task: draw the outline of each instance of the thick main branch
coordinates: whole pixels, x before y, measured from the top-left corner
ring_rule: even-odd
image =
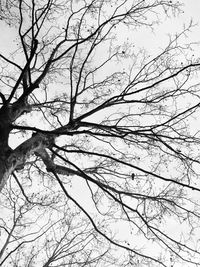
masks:
[[[24,142],[15,149],[10,154],[6,159],[2,158],[0,158],[0,193],[3,188],[10,175],[11,175],[13,171],[24,166],[28,158],[35,153],[43,148],[45,148],[51,146],[54,141],[54,136],[50,135],[39,134],[35,134],[29,139]]]

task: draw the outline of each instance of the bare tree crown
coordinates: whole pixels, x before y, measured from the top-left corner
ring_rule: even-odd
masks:
[[[180,1],[156,0],[69,0],[65,1],[57,0],[22,0],[18,1],[1,0],[0,27],[8,29],[12,43],[0,55],[0,200],[2,212],[0,216],[0,231],[2,239],[0,246],[0,266],[173,266],[174,262],[182,266],[199,266],[199,242],[197,237],[199,229],[199,202],[198,198],[200,191],[198,175],[199,161],[199,131],[194,126],[199,113],[199,59],[194,56],[194,43],[186,43],[185,37],[193,26],[192,22],[179,33],[170,37],[167,46],[159,49],[152,55],[127,36],[148,27],[152,31],[161,19],[178,15],[182,7]],[[171,224],[177,231],[171,230]]]

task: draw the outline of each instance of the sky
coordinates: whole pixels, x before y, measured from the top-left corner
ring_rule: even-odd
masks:
[[[175,34],[183,29],[183,24],[189,24],[191,17],[195,23],[199,23],[192,31],[188,37],[189,42],[191,40],[196,42],[200,41],[200,15],[199,17],[200,11],[200,0],[184,0],[185,4],[184,13],[180,14],[179,17],[172,19],[168,19],[156,29],[155,28],[155,32],[149,32],[149,30],[143,30],[143,32],[139,32],[133,36],[128,37],[133,39],[133,43],[135,42],[142,47],[147,48],[153,53],[160,49],[167,43],[168,39],[167,34]],[[4,52],[8,51],[13,48],[13,44],[12,40],[15,34],[14,30],[4,25],[3,22],[0,22],[1,39],[0,42],[0,51]],[[86,203],[85,204],[88,208],[89,203],[89,199],[85,199]],[[75,192],[78,196],[82,191],[82,186],[80,191],[80,192],[77,191]],[[77,179],[74,183],[80,183]],[[174,265],[176,267],[180,267],[182,266]],[[199,53],[198,49],[195,53]],[[168,226],[173,228],[173,225]],[[77,188],[78,186],[73,187]]]
[[[178,16],[171,18],[166,18],[165,22],[162,22],[159,26],[155,26],[154,31],[154,32],[149,31],[149,29],[143,29],[143,31],[139,31],[137,36],[135,38],[140,45],[143,46],[149,50],[153,53],[154,52],[158,49],[164,47],[167,43],[169,39],[168,36],[170,34],[174,34],[178,33],[182,30],[184,25],[186,26],[189,25],[191,18],[195,24],[197,24],[192,30],[188,36],[188,40],[190,41],[199,42],[200,40],[200,35],[199,37],[200,29],[200,1],[198,0],[182,0],[184,1],[179,1],[184,3],[183,12],[181,12]],[[148,42],[145,41],[148,40]]]

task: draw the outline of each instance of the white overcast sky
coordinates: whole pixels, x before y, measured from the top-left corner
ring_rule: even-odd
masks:
[[[192,30],[188,36],[188,38],[187,42],[193,41],[196,42],[200,42],[200,0],[180,0],[181,3],[184,3],[183,10],[184,11],[177,16],[178,17],[166,19],[166,21],[161,23],[159,27],[155,26],[155,30],[154,33],[150,33],[150,31],[146,29],[145,33],[141,33],[141,38],[138,39],[141,41],[141,45],[146,43],[146,47],[148,44],[148,49],[150,49],[150,51],[154,51],[158,49],[155,48],[164,48],[168,41],[168,34],[173,34],[178,33],[182,30],[184,25],[187,26],[189,25],[191,18],[195,24],[197,24]],[[148,37],[148,41],[147,43],[145,42]]]
[[[180,14],[177,18],[166,20],[166,22],[161,24],[155,31],[155,33],[151,33],[149,32],[144,34],[144,32],[139,32],[137,37],[135,35],[132,37],[137,39],[136,41],[140,43],[144,47],[148,45],[150,50],[155,51],[160,48],[164,45],[166,45],[167,40],[167,34],[172,33],[180,32],[183,28],[183,24],[188,25],[192,18],[195,23],[199,23],[199,25],[196,26],[188,37],[188,43],[191,37],[191,41],[195,41],[200,42],[200,4],[200,0],[180,0],[180,2],[184,2],[185,6],[183,9],[184,13]],[[5,53],[3,52],[9,51],[9,49],[13,48],[13,38],[15,35],[15,30],[4,26],[6,25],[0,20],[0,30],[1,34],[0,43],[0,52]],[[83,192],[83,187],[75,186],[76,192],[73,193],[78,195],[77,196]],[[90,208],[90,200],[85,197],[85,203],[81,203],[89,208]],[[78,178],[75,183],[81,183]],[[81,192],[77,191],[79,187]],[[200,54],[200,50],[196,52]],[[174,225],[171,227],[174,228]],[[178,265],[175,266],[179,267]],[[125,234],[125,232],[122,233]],[[133,41],[134,43],[134,38]],[[148,38],[148,43],[147,41]]]

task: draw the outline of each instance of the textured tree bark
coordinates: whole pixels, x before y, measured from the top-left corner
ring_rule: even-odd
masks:
[[[48,147],[51,146],[54,141],[54,137],[45,135],[43,134],[35,134],[29,139],[24,142],[20,145],[14,150],[13,150],[6,158],[5,153],[1,156],[0,163],[0,193],[3,188],[9,177],[12,173],[15,170],[20,167],[20,168],[24,166],[28,158],[35,153],[40,150]],[[0,154],[2,154],[2,152],[0,152]]]
[[[11,149],[8,145],[8,139],[11,129],[10,124],[11,126],[9,112],[9,107],[7,106],[3,106],[0,111],[0,192],[3,187],[4,186],[6,177],[10,175],[8,174],[7,173],[8,169],[6,165],[6,162],[12,150]]]
[[[65,166],[63,166],[56,164],[53,162],[48,154],[45,149],[39,149],[36,154],[39,155],[46,167],[47,172],[56,172],[58,174],[70,176],[68,175],[74,175],[83,176],[79,171],[69,168]]]
[[[26,102],[26,98],[19,100],[14,103],[10,104],[7,102],[1,107],[0,112],[0,193],[3,188],[11,173],[18,167],[25,163],[26,159],[33,153],[38,146],[45,145],[47,142],[47,137],[42,136],[41,134],[31,138],[23,143],[14,150],[10,148],[8,143],[9,135],[13,128],[12,123],[20,116],[25,112],[29,112],[30,108]]]

